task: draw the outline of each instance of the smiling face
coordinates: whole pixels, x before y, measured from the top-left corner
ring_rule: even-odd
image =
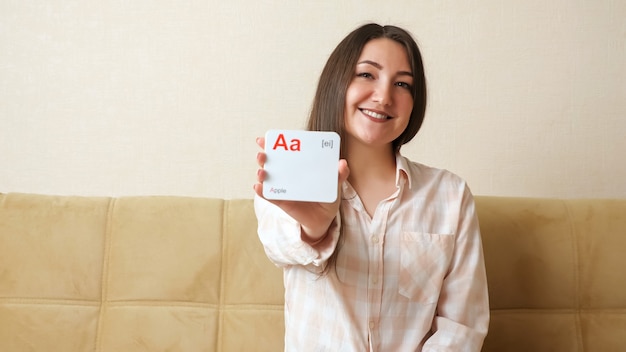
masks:
[[[413,107],[412,87],[413,83],[413,76],[405,48],[396,41],[385,38],[378,38],[370,41],[365,45],[357,62],[354,76],[347,89],[345,108],[345,129],[348,146],[358,144],[380,147],[388,147],[392,150],[392,142],[401,135],[408,125]]]

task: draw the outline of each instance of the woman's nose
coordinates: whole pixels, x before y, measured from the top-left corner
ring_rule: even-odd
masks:
[[[381,82],[376,86],[373,98],[373,100],[382,106],[387,106],[391,105],[393,100],[392,95],[392,89],[389,84]]]

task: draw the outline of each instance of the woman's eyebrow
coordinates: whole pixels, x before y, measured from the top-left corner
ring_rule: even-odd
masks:
[[[366,64],[372,65],[373,66],[380,70],[381,69],[383,69],[382,65],[374,61],[368,60],[365,60],[358,62],[357,65]],[[411,76],[412,78],[413,74],[409,71],[399,71],[398,70],[397,75],[402,76]]]
[[[361,64],[368,64],[373,66],[379,69],[380,69],[384,68],[378,63],[374,61],[368,60],[364,60],[360,62],[358,62],[359,66]]]

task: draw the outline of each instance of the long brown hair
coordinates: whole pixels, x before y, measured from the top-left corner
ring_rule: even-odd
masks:
[[[406,50],[413,78],[412,94],[413,100],[413,108],[408,125],[401,135],[392,142],[394,152],[398,152],[402,146],[412,140],[422,126],[426,110],[427,94],[425,74],[421,54],[415,41],[407,31],[395,26],[385,26],[372,23],[362,26],[349,33],[338,45],[331,54],[320,76],[316,92],[307,125],[307,130],[314,131],[333,131],[339,134],[343,142],[345,140],[344,123],[346,93],[349,85],[354,78],[357,62],[365,45],[371,40],[381,38],[388,38],[401,44]],[[339,243],[320,276],[324,276],[330,268],[334,268],[339,250],[343,243],[344,226],[340,225]],[[340,205],[340,217],[343,218],[343,212]]]
[[[372,39],[387,38],[400,43],[406,50],[413,78],[413,87],[412,91],[413,103],[413,108],[407,128],[393,143],[394,152],[399,152],[401,146],[409,142],[417,133],[421,127],[425,114],[427,98],[427,93],[424,69],[421,54],[415,41],[407,31],[395,26],[386,26],[370,23],[357,28],[345,37],[332,52],[320,76],[315,96],[307,124],[307,129],[313,131],[335,131],[344,140],[345,99],[348,87],[354,77],[357,62],[365,45]]]

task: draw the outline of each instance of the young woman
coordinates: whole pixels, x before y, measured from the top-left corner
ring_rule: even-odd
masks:
[[[348,35],[331,54],[321,75],[308,124],[308,130],[336,131],[342,138],[338,200],[333,204],[266,200],[262,196],[265,154],[261,152],[256,156],[260,167],[254,187],[259,237],[270,260],[285,270],[285,351],[480,351],[488,327],[489,317],[487,286],[479,228],[472,196],[465,182],[452,173],[410,161],[400,154],[400,148],[415,136],[423,121],[426,104],[426,86],[421,55],[416,43],[406,31],[398,27],[369,24],[358,28]],[[256,142],[263,148],[264,140],[260,137]]]

